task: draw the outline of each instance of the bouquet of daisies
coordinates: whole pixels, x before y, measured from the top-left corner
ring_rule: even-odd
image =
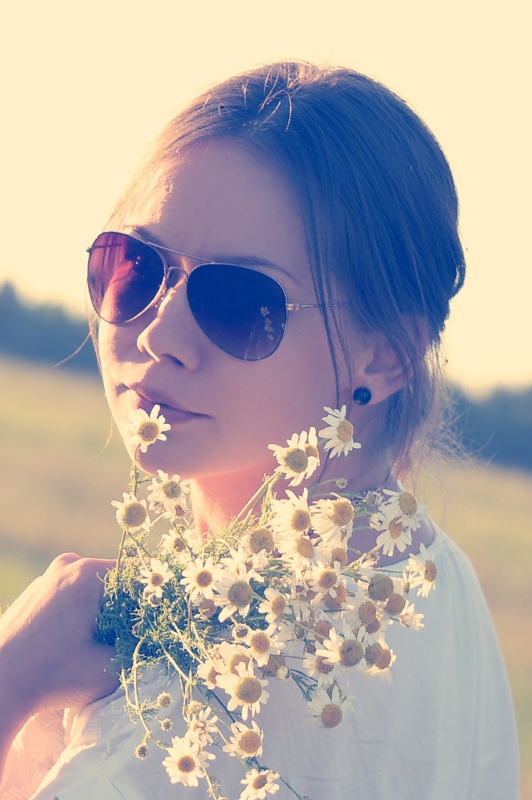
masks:
[[[240,800],[263,800],[283,783],[301,800],[296,789],[260,760],[264,744],[259,715],[279,679],[295,681],[312,720],[326,729],[338,726],[354,706],[346,683],[353,670],[390,681],[395,655],[385,642],[386,627],[394,621],[414,630],[424,626],[408,595],[412,588],[426,597],[435,584],[436,568],[422,545],[420,556],[411,556],[404,573],[375,566],[381,551],[387,555],[406,549],[424,511],[400,483],[398,492],[386,489],[359,494],[349,493],[347,480],[328,481],[297,493],[288,488],[280,497],[279,486],[284,479],[293,489],[312,476],[320,464],[320,447],[331,459],[359,448],[344,405],[340,410],[326,407],[325,426],[317,435],[315,428],[293,435],[285,446],[269,445],[278,466],[227,528],[201,535],[193,522],[188,482],[159,471],[156,478],[142,474],[134,457],[130,482],[122,501],[113,501],[122,534],[116,567],[108,574],[99,626],[99,642],[116,645],[116,659],[130,716],[142,724],[145,736],[136,750],[137,758],[147,757],[151,743],[165,749],[164,766],[171,782],[195,787],[203,779],[213,800],[222,800],[222,788],[211,775],[210,762],[217,757],[238,758],[244,767]],[[173,700],[167,691],[152,700],[140,699],[138,686],[142,670],[162,664],[180,684],[186,735],[165,739],[174,722],[161,716]],[[131,412],[130,427],[137,454],[159,439],[165,440],[168,427],[157,405],[149,415],[142,410]],[[360,522],[376,530],[376,547],[366,554],[351,550],[347,543]],[[154,539],[155,529],[165,531]]]

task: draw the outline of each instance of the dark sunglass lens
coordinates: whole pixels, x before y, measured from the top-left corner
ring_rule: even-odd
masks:
[[[108,232],[100,235],[90,249],[88,272],[88,289],[95,310],[102,319],[115,324],[121,324],[130,320],[139,315],[156,297],[164,277],[164,266],[158,254],[148,246],[132,237],[120,233]]]
[[[283,288],[273,279],[257,270],[226,264],[205,264],[190,273],[187,289],[188,299],[193,315],[203,331],[215,344],[228,353],[244,360],[255,361],[268,357],[276,350],[282,338],[286,321],[286,298]]]

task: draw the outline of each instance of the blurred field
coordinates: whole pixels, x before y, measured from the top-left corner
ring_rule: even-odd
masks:
[[[104,448],[112,424],[98,380],[0,359],[0,443],[1,465],[0,496],[0,606],[5,607],[58,553],[72,550],[84,556],[114,557],[119,534],[109,500],[120,498],[127,481],[128,461],[116,431]],[[532,621],[529,600],[532,583],[532,474],[478,465],[453,469],[444,477],[444,492],[435,478],[427,478],[421,488],[434,519],[458,542],[474,563],[491,609],[507,665],[517,713],[522,757],[522,800],[532,800]]]

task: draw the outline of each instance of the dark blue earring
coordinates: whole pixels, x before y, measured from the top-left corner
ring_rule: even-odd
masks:
[[[370,401],[372,396],[370,391],[367,387],[361,386],[355,389],[353,393],[353,398],[354,402],[360,405],[367,405]]]

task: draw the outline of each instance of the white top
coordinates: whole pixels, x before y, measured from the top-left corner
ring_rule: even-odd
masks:
[[[269,680],[270,697],[256,719],[264,733],[264,751],[260,763],[280,773],[303,796],[316,800],[514,800],[518,797],[518,751],[513,709],[505,669],[485,601],[469,560],[445,534],[439,530],[427,550],[438,566],[437,586],[427,599],[416,596],[416,611],[425,613],[425,627],[418,632],[401,630],[397,623],[386,630],[386,640],[397,656],[390,683],[355,672],[348,685],[356,693],[355,713],[347,714],[339,727],[328,731],[311,723],[300,691],[292,681]],[[11,749],[0,796],[5,800],[162,800],[179,798],[197,800],[208,797],[204,779],[196,789],[171,783],[161,763],[166,753],[153,744],[146,760],[135,759],[134,748],[142,740],[142,726],[131,723],[125,713],[122,689],[86,707],[77,716],[66,711],[63,726],[59,714],[37,715],[28,722]],[[211,746],[218,758],[210,766],[229,800],[236,800],[244,787],[239,783],[246,771],[239,761]],[[154,673],[146,680],[145,691],[152,699],[168,687],[175,701],[164,713],[175,721],[171,736],[184,736],[184,724],[180,721],[180,689],[177,681],[169,687],[160,673]],[[275,800],[294,800],[294,795],[282,785]]]

